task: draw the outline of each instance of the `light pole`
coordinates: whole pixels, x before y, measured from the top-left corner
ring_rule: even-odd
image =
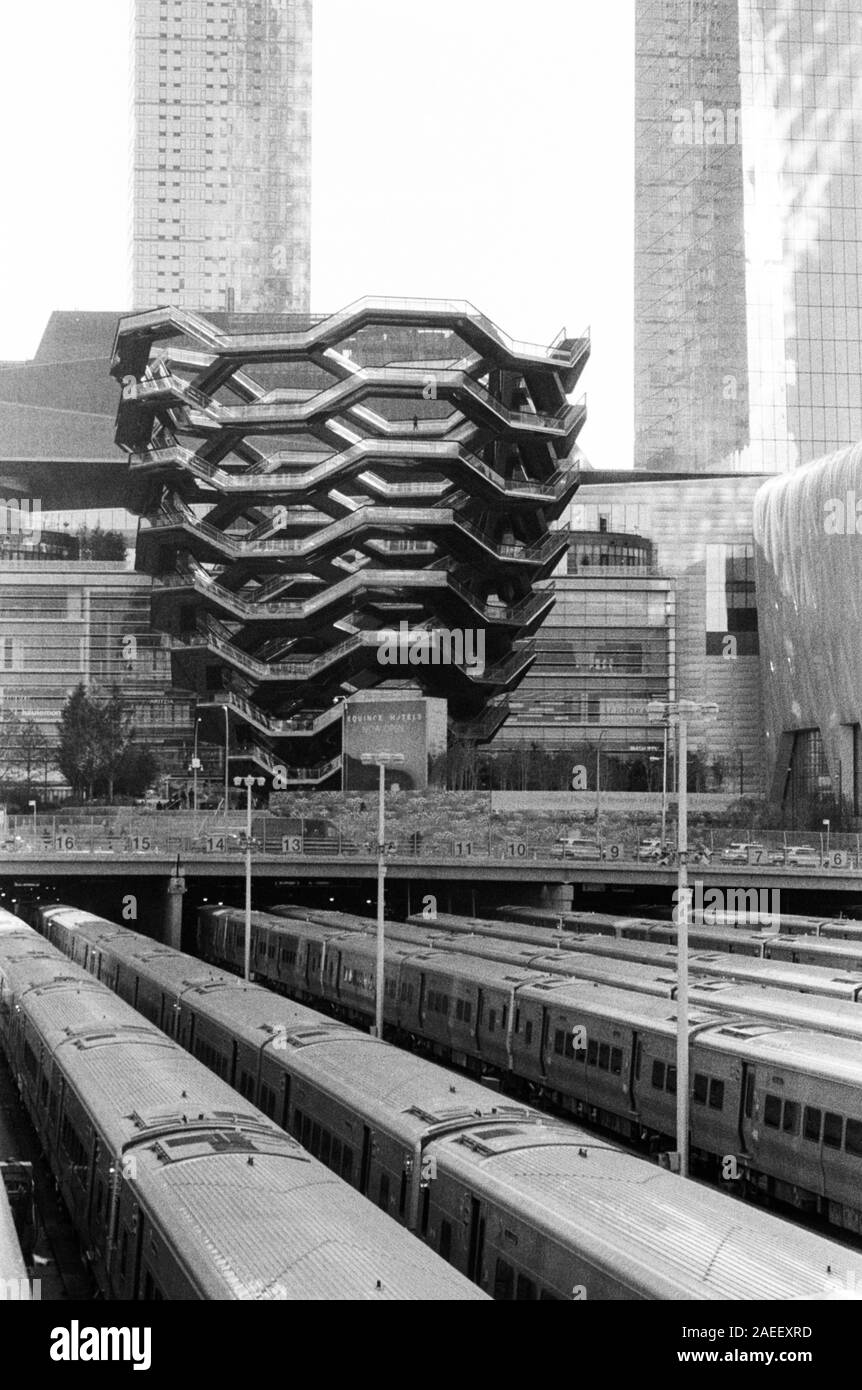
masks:
[[[201,765],[198,755],[198,735],[201,722],[201,717],[197,717],[195,721],[194,736],[194,743],[192,763],[193,779],[193,809],[195,816],[198,811],[198,772]]]
[[[661,852],[664,853],[666,845],[667,790],[668,750],[668,724],[665,720],[663,732],[663,776],[661,822]]]
[[[226,703],[222,707],[224,715],[225,729],[224,760],[224,815],[225,825],[227,825],[229,820],[229,711]]]
[[[375,1023],[375,1037],[383,1038],[384,988],[384,891],[385,869],[385,771],[387,767],[395,767],[403,765],[405,761],[404,755],[381,750],[375,753],[361,754],[361,761],[364,766],[376,765],[379,769],[378,836],[377,849],[377,929],[376,962]]]
[[[827,862],[829,858],[830,846],[830,841],[831,823],[830,819],[823,819],[823,824],[826,829],[826,849],[825,851]],[[34,825],[35,823],[35,813],[34,815]]]
[[[601,808],[601,786],[600,767],[601,745],[607,730],[602,729],[597,740],[596,751],[596,821],[597,839],[599,834],[599,827]]]
[[[37,802],[34,800],[28,800],[28,806],[32,807],[33,829],[33,848],[36,849],[37,821]]]
[[[678,777],[678,857],[677,914],[678,921],[677,944],[678,957],[677,964],[677,1146],[680,1176],[688,1176],[689,1088],[688,928],[689,924],[689,893],[687,871],[687,743],[688,720],[695,718],[707,719],[718,713],[716,704],[701,704],[691,701],[651,702],[648,707],[648,716],[651,722],[676,723],[678,728],[677,757]]]
[[[245,786],[247,791],[246,839],[245,850],[245,916],[244,939],[244,978],[247,983],[250,979],[251,900],[252,847],[251,824],[252,800],[252,787],[265,785],[265,779],[250,774],[244,777],[234,777],[234,785],[240,787]]]

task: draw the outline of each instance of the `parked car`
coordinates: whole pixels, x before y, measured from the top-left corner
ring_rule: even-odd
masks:
[[[820,852],[811,846],[788,846],[783,861],[787,867],[822,867],[822,860]]]
[[[576,836],[564,836],[558,838],[555,844],[555,854],[564,858],[587,860],[602,859],[602,850],[600,844],[594,841],[588,841]]]
[[[653,838],[639,842],[637,857],[639,861],[657,861],[661,859],[663,851],[661,839]]]
[[[768,851],[762,843],[756,842],[732,842],[724,848],[720,856],[722,862],[727,863],[747,864],[750,862],[767,864],[768,860]]]

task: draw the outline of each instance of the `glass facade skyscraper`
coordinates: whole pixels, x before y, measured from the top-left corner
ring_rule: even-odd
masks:
[[[168,304],[207,311],[308,312],[310,289],[311,75],[312,0],[152,0],[134,0],[133,302],[138,309]]]
[[[638,0],[636,38],[636,211],[635,368],[636,467],[671,472],[783,472],[862,437],[860,287],[862,256],[862,11],[843,0]]]

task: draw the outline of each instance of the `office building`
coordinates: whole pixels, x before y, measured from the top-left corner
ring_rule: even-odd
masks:
[[[636,37],[635,467],[652,471],[778,473],[847,446],[862,436],[862,374],[859,282],[862,268],[862,16],[845,0],[793,3],[779,0],[637,0]]]
[[[538,639],[549,655],[530,672],[532,700],[548,698],[536,685],[547,671],[545,686],[559,701],[568,684],[573,721],[565,737],[571,743],[612,749],[622,772],[626,764],[642,779],[642,753],[655,758],[656,729],[649,731],[648,701],[672,698],[717,704],[717,717],[692,727],[690,745],[700,767],[698,779],[702,789],[759,796],[764,786],[763,718],[753,527],[753,500],[764,479],[752,476],[650,479],[641,474],[584,473],[577,497],[562,519],[573,533],[566,577],[556,576],[557,607]],[[554,655],[551,624],[567,608],[572,620]],[[512,737],[512,721],[503,736]]]
[[[142,309],[168,303],[202,311],[308,312],[310,285],[311,85],[312,0],[134,0],[133,304]]]

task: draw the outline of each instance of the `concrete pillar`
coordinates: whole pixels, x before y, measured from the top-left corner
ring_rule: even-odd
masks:
[[[571,911],[573,906],[573,885],[569,882],[559,884],[546,884],[542,886],[540,903],[541,907],[554,911],[565,912]]]
[[[185,877],[181,876],[171,876],[167,883],[165,891],[165,902],[163,918],[163,933],[162,938],[165,944],[177,950],[182,949],[182,931],[183,897],[186,891]]]

